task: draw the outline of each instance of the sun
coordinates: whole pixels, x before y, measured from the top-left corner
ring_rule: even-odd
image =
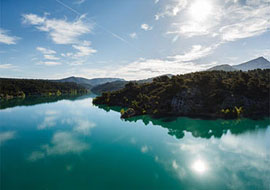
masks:
[[[211,14],[212,10],[212,3],[207,0],[197,0],[197,1],[193,3],[190,7],[189,11],[193,19],[197,21],[203,21]]]

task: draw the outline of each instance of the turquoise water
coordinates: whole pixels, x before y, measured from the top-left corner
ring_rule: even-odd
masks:
[[[44,103],[28,106],[9,107],[5,103],[5,109],[0,110],[1,185],[1,190],[60,189],[203,189],[270,189],[270,118],[256,121],[245,119],[231,121],[225,120],[205,120],[182,118],[153,119],[147,116],[137,117],[127,120],[120,120],[119,108],[115,107],[93,106],[91,95],[75,99]]]

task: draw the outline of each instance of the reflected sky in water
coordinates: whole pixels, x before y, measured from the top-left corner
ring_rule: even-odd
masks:
[[[127,120],[120,120],[120,109],[116,107],[111,108],[92,106],[92,97],[86,97],[75,100],[65,100],[28,106],[14,107],[0,110],[1,183],[1,189],[109,189],[113,188],[122,189],[168,189],[270,189],[270,129],[269,118],[255,121],[246,119],[230,121],[220,120],[209,121],[196,119],[180,118],[153,119],[147,116],[138,117]]]

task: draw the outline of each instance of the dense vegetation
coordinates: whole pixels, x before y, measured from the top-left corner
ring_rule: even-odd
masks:
[[[148,114],[156,116],[173,115],[182,115],[199,117],[204,116],[211,117],[234,118],[242,116],[245,117],[256,117],[269,116],[270,70],[261,70],[259,69],[246,72],[238,71],[231,72],[219,71],[206,71],[174,76],[170,78],[165,76],[154,78],[153,82],[140,84],[131,82],[126,84],[125,88],[114,92],[107,92],[98,97],[93,100],[93,104],[105,104],[111,106],[119,106],[129,108],[127,111],[122,110],[122,114],[125,117]]]
[[[124,88],[125,86],[128,82],[129,81],[115,81],[113,82],[109,82],[104,84],[98,85],[92,88],[91,91],[95,93],[96,94],[102,94],[103,92],[116,91]]]
[[[146,79],[133,81],[126,81],[122,80],[117,81],[109,82],[95,86],[90,90],[96,94],[102,94],[103,92],[107,92],[116,91],[124,88],[126,84],[128,84],[130,82],[141,84],[142,83],[152,83],[154,78],[150,78]],[[166,76],[171,77],[173,76],[171,74],[167,74]],[[163,75],[159,77],[165,76],[166,75]]]
[[[87,90],[83,87],[74,83],[66,83],[54,82],[46,80],[21,79],[14,79],[0,78],[0,98],[3,99],[8,99],[16,97],[34,96],[38,95],[47,96],[58,95],[56,96],[71,94],[82,94],[87,92]]]

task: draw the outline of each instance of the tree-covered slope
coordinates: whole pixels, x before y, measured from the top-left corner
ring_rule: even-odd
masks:
[[[15,97],[23,97],[33,95],[44,95],[48,96],[52,95],[71,94],[80,94],[88,92],[85,88],[77,84],[68,82],[66,83],[54,82],[46,80],[21,79],[16,79],[0,78],[0,98],[7,98],[7,99]]]
[[[106,82],[108,83],[97,85],[90,90],[96,94],[102,94],[104,92],[110,92],[119,90],[125,87],[125,85],[129,83],[130,82],[134,82],[139,84],[144,83],[151,83],[155,77],[150,78],[145,79],[141,80],[127,81],[122,80],[110,82]],[[168,74],[166,75],[161,75],[164,76],[168,76],[169,78],[173,76],[174,75]],[[159,77],[161,77],[160,75]]]
[[[217,71],[207,71],[169,77],[165,76],[155,78],[152,83],[145,83],[141,84],[135,83],[129,83],[122,89],[111,93],[109,92],[103,94],[93,100],[93,104],[105,104],[111,106],[119,106],[131,108],[122,115],[125,117],[147,114],[159,116],[169,115],[202,116],[215,117],[234,118],[239,116],[252,117],[269,116],[269,102],[270,82],[269,78],[270,74],[270,69],[266,70],[255,70],[246,72],[238,71],[231,72]]]

